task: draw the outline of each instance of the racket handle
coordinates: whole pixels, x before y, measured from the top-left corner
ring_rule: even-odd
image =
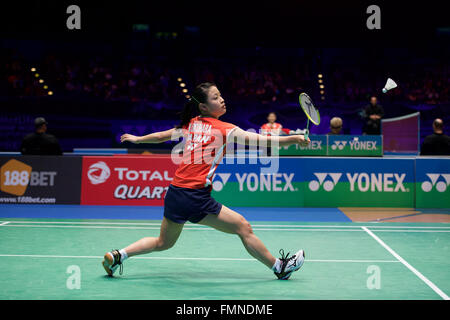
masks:
[[[309,136],[309,119],[308,117],[307,123],[307,127],[306,127],[304,136],[305,140],[307,140]]]
[[[305,130],[305,132],[304,136],[305,140],[307,140],[309,136],[309,130]]]

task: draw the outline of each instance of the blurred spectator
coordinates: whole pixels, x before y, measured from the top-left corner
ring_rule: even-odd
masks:
[[[278,123],[276,123],[277,117],[275,113],[271,112],[270,114],[269,112],[267,119],[268,123],[265,124],[261,126],[261,134],[266,135],[281,135],[282,133],[282,125]]]
[[[381,135],[381,119],[384,114],[384,110],[382,106],[378,104],[377,97],[373,96],[370,99],[370,104],[365,107],[364,112],[365,120],[365,124],[363,128],[363,134],[372,135]]]
[[[35,118],[35,132],[31,133],[24,137],[21,145],[20,150],[23,155],[62,155],[62,151],[58,141],[55,136],[46,133],[47,127],[48,122],[42,117]]]
[[[442,119],[436,118],[433,123],[433,129],[434,133],[430,135],[425,138],[421,148],[421,155],[450,155],[450,137],[444,134],[443,131],[444,125]]]
[[[231,99],[236,99],[265,104],[293,102],[300,90],[309,90],[311,81],[316,76],[306,58],[300,61],[287,57],[281,60],[276,56],[204,58],[200,57],[186,57],[186,63],[178,71],[176,64],[160,63],[155,56],[135,56],[125,51],[123,54],[107,55],[73,55],[66,53],[51,53],[32,65],[16,52],[4,53],[4,63],[0,67],[3,78],[2,89],[12,96],[46,96],[47,92],[41,87],[45,84],[60,97],[65,94],[69,97],[93,97],[111,101],[125,101],[149,103],[170,102],[183,95],[176,79],[181,76],[186,79],[188,87],[204,81],[214,81],[221,86],[224,94]],[[400,86],[386,95],[387,102],[400,101],[407,101],[414,104],[432,104],[448,103],[450,86],[446,85],[449,79],[449,68],[447,62],[429,60],[413,70],[402,65],[408,65],[408,60],[402,64],[384,63],[383,68],[394,71],[403,79]],[[328,103],[359,103],[369,98],[369,93],[380,86],[385,79],[364,76],[373,73],[373,67],[361,63],[365,56],[360,56],[361,61],[329,62],[330,73],[323,78],[328,88]],[[45,83],[40,84],[30,69],[33,65],[45,78]]]
[[[339,117],[333,117],[330,121],[330,129],[331,131],[327,134],[330,135],[337,135],[341,134],[343,123],[342,119]]]

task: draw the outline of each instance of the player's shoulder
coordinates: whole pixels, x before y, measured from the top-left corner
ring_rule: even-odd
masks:
[[[229,128],[233,128],[237,126],[234,124],[217,119],[213,118],[208,118],[208,121],[216,128],[222,128],[226,129]]]
[[[191,125],[195,126],[197,122],[202,124],[202,130],[211,131],[215,131],[215,130],[219,131],[223,134],[229,133],[229,132],[235,128],[237,128],[237,126],[231,123],[222,121],[218,119],[209,117],[203,117],[197,116],[199,117],[192,118],[188,127],[189,129]]]

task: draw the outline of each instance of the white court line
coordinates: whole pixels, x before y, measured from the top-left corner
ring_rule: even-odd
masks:
[[[137,222],[133,223],[125,222],[92,222],[50,221],[36,221],[19,220],[15,221],[8,221],[9,223],[16,224],[69,224],[92,225],[139,225],[160,226],[162,223],[149,223]],[[271,227],[294,228],[340,228],[361,229],[362,225],[351,226],[331,225],[274,225],[256,224],[252,224],[252,227]],[[376,228],[377,229],[450,229],[450,227],[424,226],[374,226],[364,226],[372,229]],[[201,226],[197,224],[187,223],[184,227],[193,226]]]
[[[250,258],[214,258],[206,257],[208,258],[198,257],[132,257],[129,259],[150,260],[186,260],[223,261],[257,261],[256,259]],[[6,254],[0,254],[0,257],[15,257],[38,258],[71,258],[98,259],[102,259],[104,256],[80,256],[58,255],[28,255]],[[336,263],[400,263],[396,260],[334,260],[312,259],[306,259],[305,262],[313,262]]]
[[[17,225],[9,224],[4,227],[7,227],[44,228],[70,228],[93,229],[124,229],[139,230],[143,229],[148,230],[160,230],[160,227],[131,227],[109,226],[85,226],[63,225],[52,225],[48,226],[44,225]],[[273,228],[253,228],[253,230],[262,231],[318,231],[341,232],[365,232],[360,229],[351,230],[347,229],[343,230],[333,229],[303,229],[299,228],[291,229],[283,228],[285,229]],[[215,229],[207,226],[203,227],[193,227],[185,226],[182,230],[195,230],[216,231]]]
[[[10,221],[10,223],[35,224],[68,224],[95,225],[97,224],[102,225],[141,225],[160,226],[162,222],[158,223],[148,223],[138,222],[134,223],[118,222],[88,222],[66,221],[33,221],[21,220],[18,220],[14,221]]]
[[[450,233],[450,230],[394,230],[390,229],[392,230],[375,230],[373,231],[380,232],[398,232],[402,233],[407,232],[426,233]]]
[[[424,282],[434,291],[439,295],[445,300],[450,300],[450,297],[448,296],[433,283],[422,274],[399,255],[379,238],[369,230],[365,227],[361,227],[365,231],[389,252],[404,265],[409,269],[416,275]]]
[[[118,229],[141,230],[160,230],[160,227],[132,227],[110,226],[91,226],[63,225],[30,225],[22,224],[24,225],[13,224],[9,223],[8,225],[4,225],[4,227],[12,227],[35,228],[68,228],[91,229]],[[359,226],[358,229],[343,229],[327,228],[326,226],[322,226],[322,229],[314,228],[302,228],[302,227],[290,229],[286,228],[261,228],[253,227],[253,231],[294,231],[331,232],[364,232]],[[430,233],[450,233],[450,230],[399,230],[390,229],[386,230],[377,230],[377,232],[397,232],[401,233],[405,232]],[[195,227],[185,226],[182,230],[194,230],[215,231],[215,229],[207,226],[203,227]]]

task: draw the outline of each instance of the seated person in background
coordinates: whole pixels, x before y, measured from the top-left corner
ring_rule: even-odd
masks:
[[[338,117],[333,117],[330,121],[330,127],[331,131],[327,134],[330,135],[337,135],[341,134],[343,123],[342,119]]]
[[[47,129],[47,122],[43,117],[39,117],[35,119],[35,132],[31,133],[24,137],[21,145],[20,150],[23,155],[62,155],[62,151],[58,141],[55,136],[46,133]]]
[[[430,135],[425,138],[421,148],[421,152],[420,155],[450,155],[450,137],[444,134],[443,131],[444,125],[442,119],[436,118],[433,123],[433,129],[434,133]]]
[[[283,131],[282,130],[283,128],[281,124],[275,122],[277,118],[275,113],[271,112],[270,114],[269,112],[267,119],[268,123],[265,124],[261,126],[261,134],[266,135],[281,135]]]
[[[384,110],[382,106],[378,104],[377,97],[372,96],[370,100],[370,104],[366,106],[364,110],[365,118],[365,123],[363,129],[363,134],[372,135],[381,135],[381,119],[384,115]]]

